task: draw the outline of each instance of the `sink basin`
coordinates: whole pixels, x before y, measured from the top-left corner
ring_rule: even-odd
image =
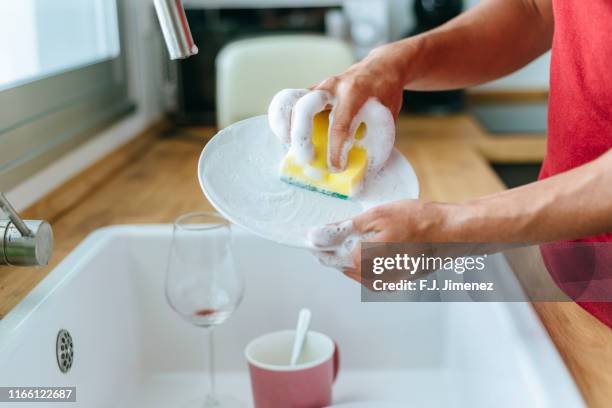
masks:
[[[308,252],[281,246],[235,230],[235,254],[245,276],[247,290],[243,304],[227,323],[216,329],[218,389],[251,403],[250,386],[243,350],[248,341],[261,334],[292,327],[300,307],[307,306],[313,310],[312,328],[336,339],[341,353],[341,370],[334,389],[334,403],[385,401],[403,406],[430,407],[583,407],[583,402],[572,379],[529,303],[361,303],[359,286],[336,271],[320,266]],[[108,227],[95,232],[85,240],[0,323],[0,386],[76,386],[77,403],[56,403],[53,407],[177,407],[205,390],[205,334],[176,315],[166,303],[163,287],[166,261],[172,228],[166,225]],[[70,331],[74,344],[74,360],[71,370],[64,374],[57,368],[56,339],[61,328]]]

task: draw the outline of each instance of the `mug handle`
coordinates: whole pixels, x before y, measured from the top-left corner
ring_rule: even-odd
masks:
[[[340,368],[340,357],[338,344],[334,341],[334,352],[332,357],[333,363],[333,374],[332,381],[335,382]]]

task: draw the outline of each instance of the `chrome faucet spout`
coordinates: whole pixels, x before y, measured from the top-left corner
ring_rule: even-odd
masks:
[[[171,59],[183,59],[189,57],[198,53],[198,49],[194,42],[187,20],[182,2],[182,0],[154,0],[154,4],[163,34],[169,54]]]

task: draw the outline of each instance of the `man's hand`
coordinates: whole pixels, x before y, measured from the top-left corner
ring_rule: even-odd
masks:
[[[341,154],[344,144],[350,137],[352,121],[368,98],[376,98],[396,117],[401,107],[404,87],[413,90],[440,90],[457,89],[478,84],[504,76],[525,65],[550,48],[554,26],[551,0],[490,0],[473,7],[458,17],[431,31],[377,48],[365,59],[341,74],[327,79],[314,89],[326,90],[336,98],[336,108],[330,136],[330,161],[333,168],[341,168]]]
[[[408,200],[395,202],[373,208],[349,221],[316,228],[310,231],[309,238],[322,263],[341,269],[351,278],[360,281],[361,263],[359,242],[363,240],[368,242],[441,243],[533,243],[575,239],[600,234],[610,234],[612,230],[612,148],[596,160],[552,177],[517,188],[454,204]],[[466,253],[473,252],[474,247],[466,246]],[[496,245],[485,252],[499,250]],[[438,251],[434,244],[433,250]]]
[[[327,91],[336,98],[333,120],[330,135],[330,162],[334,168],[341,169],[341,154],[344,145],[352,135],[348,134],[352,129],[356,129],[353,123],[354,118],[369,98],[377,98],[396,118],[399,113],[402,103],[403,90],[405,82],[401,69],[395,61],[396,57],[393,45],[389,45],[373,50],[367,58],[351,67],[345,73],[328,78],[314,89]]]
[[[388,243],[395,242],[417,243],[452,242],[452,236],[444,234],[445,225],[448,225],[453,206],[439,203],[424,202],[416,200],[405,200],[389,203],[369,210],[351,220],[312,229],[309,234],[309,239],[316,250],[316,255],[322,264],[340,269],[351,279],[361,282],[361,241]]]

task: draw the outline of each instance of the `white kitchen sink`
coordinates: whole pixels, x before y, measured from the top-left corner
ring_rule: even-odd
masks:
[[[583,407],[583,402],[572,379],[529,303],[361,303],[360,287],[337,271],[321,267],[309,253],[268,242],[235,230],[235,252],[246,281],[246,295],[242,305],[230,320],[216,330],[219,392],[232,394],[251,403],[250,387],[243,350],[248,341],[261,334],[292,327],[301,306],[313,309],[313,328],[334,338],[340,346],[341,371],[334,389],[334,402],[387,401],[408,407]],[[163,286],[166,262],[171,236],[171,226],[113,226],[93,233],[0,322],[0,386],[76,386],[77,402],[49,404],[54,407],[176,407],[205,390],[204,364],[205,338],[203,331],[190,325],[173,312],[166,303]],[[74,341],[74,364],[66,375],[58,369],[55,347],[58,330],[67,328]]]

